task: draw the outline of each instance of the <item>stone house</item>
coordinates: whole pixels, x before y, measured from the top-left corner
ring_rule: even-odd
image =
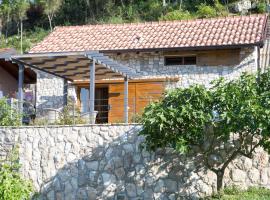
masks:
[[[37,106],[40,110],[45,107],[52,107],[57,108],[63,105],[64,78],[73,76],[73,81],[69,83],[69,94],[74,96],[83,113],[88,111],[89,97],[89,71],[85,72],[86,76],[81,76],[76,79],[74,71],[83,69],[88,63],[77,65],[83,59],[78,57],[74,60],[70,60],[73,55],[93,50],[101,53],[123,66],[133,70],[137,76],[128,82],[128,104],[129,120],[138,113],[151,101],[159,98],[165,89],[175,87],[187,87],[193,84],[203,84],[208,86],[211,81],[221,77],[232,79],[239,76],[243,72],[253,73],[259,70],[264,70],[269,64],[269,43],[267,39],[268,15],[252,15],[231,17],[163,22],[155,22],[124,24],[91,25],[79,26],[58,27],[41,42],[35,46],[23,57],[17,57],[17,61],[22,61],[27,65],[40,69],[44,72],[37,71]],[[95,81],[95,110],[99,111],[98,122],[102,123],[122,121],[124,116],[124,82],[123,78],[108,76]],[[64,75],[60,78],[55,75],[60,72]],[[30,63],[31,58],[36,58],[35,62]],[[110,74],[105,71],[103,75]],[[56,54],[60,57],[55,59]],[[85,73],[81,70],[80,74]]]

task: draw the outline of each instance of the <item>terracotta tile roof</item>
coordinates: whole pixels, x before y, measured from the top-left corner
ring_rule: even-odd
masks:
[[[249,16],[244,16],[220,18],[191,20],[166,22],[154,22],[127,24],[115,25],[90,25],[80,26],[58,27],[41,42],[31,49],[29,53],[50,52],[82,51],[93,50],[129,50],[152,49],[174,48],[197,47],[236,45],[245,45],[258,43],[263,41],[265,33],[265,29],[268,15],[251,15]]]

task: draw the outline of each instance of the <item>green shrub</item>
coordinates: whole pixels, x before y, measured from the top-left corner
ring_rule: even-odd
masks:
[[[257,13],[265,13],[267,10],[267,4],[262,2],[258,3],[257,7],[256,11],[257,9]]]
[[[7,99],[5,98],[1,98],[0,101],[0,126],[16,126],[20,125],[20,120],[21,118],[19,114],[15,109],[11,108],[11,106],[7,103]]]
[[[0,165],[0,200],[23,200],[30,199],[31,193],[33,192],[33,188],[32,183],[26,180],[20,175],[19,170],[20,169],[18,148],[14,148],[5,161],[2,161]]]
[[[199,18],[207,18],[216,17],[217,15],[216,9],[213,7],[205,4],[201,4],[196,8],[198,8],[197,13],[195,14],[197,14]]]
[[[172,21],[173,20],[182,20],[191,19],[193,18],[191,14],[187,11],[183,10],[175,10],[170,12],[169,12],[165,15],[160,18],[160,20]]]
[[[79,108],[75,105],[74,104],[71,99],[68,99],[68,105],[64,107],[63,111],[60,114],[59,119],[57,123],[57,124],[61,125],[65,125],[82,124],[86,124],[85,120],[81,118],[80,113],[80,112]]]

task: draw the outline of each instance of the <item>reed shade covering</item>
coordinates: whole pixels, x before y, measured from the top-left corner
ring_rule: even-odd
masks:
[[[125,77],[129,79],[135,78],[137,76],[135,70],[131,68],[118,63],[112,59],[97,51],[89,51],[87,52],[78,52],[56,53],[27,54],[21,55],[16,55],[11,57],[12,61],[21,64],[40,70],[71,81],[82,80],[89,80],[90,74],[90,65],[94,60],[96,64],[95,71],[95,80],[112,79],[116,79]]]

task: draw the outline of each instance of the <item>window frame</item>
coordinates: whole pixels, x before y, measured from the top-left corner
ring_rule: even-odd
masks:
[[[164,58],[164,66],[192,66],[197,65],[197,55],[165,55]],[[167,60],[165,60],[169,58],[181,58],[182,60],[182,64],[167,64]],[[185,58],[187,58],[188,57],[194,57],[195,59],[195,64],[185,64]]]

